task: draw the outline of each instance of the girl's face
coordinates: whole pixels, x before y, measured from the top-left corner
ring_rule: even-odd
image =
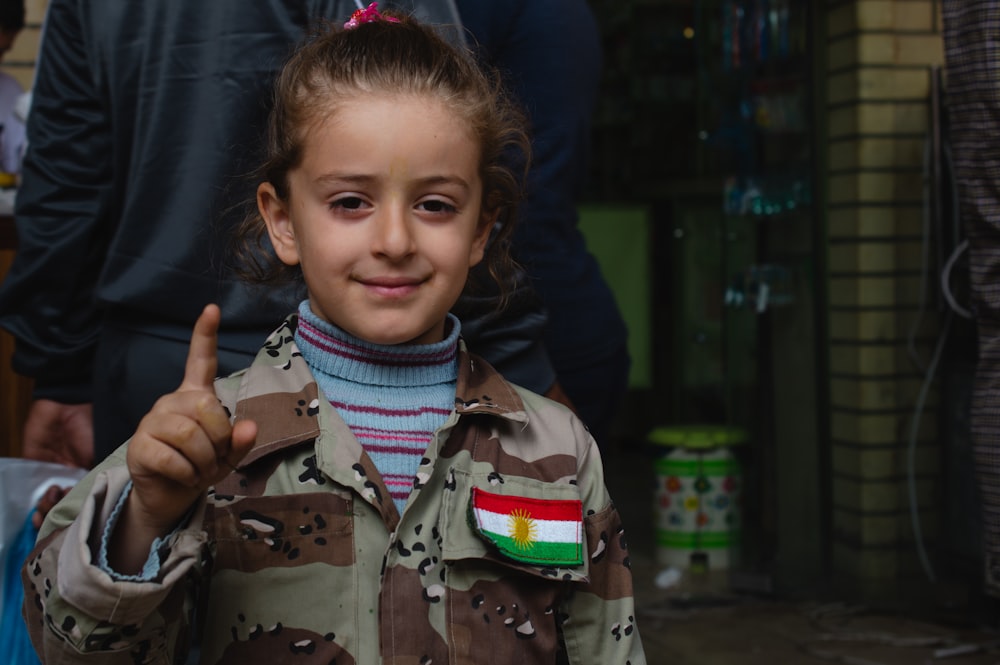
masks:
[[[340,104],[336,113],[314,124],[305,135],[302,164],[289,172],[289,198],[280,200],[270,182],[259,185],[258,204],[278,257],[288,265],[300,264],[308,290],[311,310],[319,317],[366,341],[383,344],[424,344],[443,340],[446,316],[464,288],[469,269],[481,260],[492,221],[482,214],[482,185],[479,175],[479,149],[466,122],[436,99],[419,96],[362,93]]]

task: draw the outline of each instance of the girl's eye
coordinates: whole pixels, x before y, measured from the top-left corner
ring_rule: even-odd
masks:
[[[335,200],[330,203],[330,207],[334,209],[341,209],[354,211],[362,209],[365,205],[364,200],[356,196],[345,196]]]
[[[435,213],[456,213],[458,208],[444,201],[436,199],[429,199],[419,203],[418,207],[428,212]]]

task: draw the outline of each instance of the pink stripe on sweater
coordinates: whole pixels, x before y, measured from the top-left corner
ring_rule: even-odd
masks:
[[[412,417],[426,413],[431,413],[445,416],[450,415],[451,410],[431,407],[420,407],[405,409],[387,409],[371,406],[350,404],[331,400],[330,402],[336,409],[360,413],[364,413],[377,414],[383,416],[389,416]]]
[[[390,450],[402,452],[411,452],[415,450],[422,451],[429,443],[432,437],[428,436],[421,438],[401,439],[390,436],[366,435],[355,433],[355,435],[366,449],[370,448],[374,450],[383,451]]]
[[[393,354],[349,344],[326,335],[304,320],[300,319],[299,331],[310,343],[323,350],[342,357],[371,364],[377,359],[383,365],[394,366],[444,364],[453,361],[456,355],[456,348],[452,347],[435,354]]]

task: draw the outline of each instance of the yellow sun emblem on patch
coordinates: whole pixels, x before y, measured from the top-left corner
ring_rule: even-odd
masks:
[[[523,509],[515,509],[509,516],[508,528],[510,536],[519,549],[526,550],[532,548],[537,538],[537,526],[535,522],[527,511]]]

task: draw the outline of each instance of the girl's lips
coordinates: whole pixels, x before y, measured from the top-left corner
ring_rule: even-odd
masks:
[[[362,278],[358,279],[363,283],[370,286],[396,287],[399,286],[414,285],[424,280],[416,277],[400,276],[386,276],[384,277]]]
[[[415,291],[423,281],[419,278],[407,277],[381,277],[358,280],[361,284],[371,291],[379,295],[386,297],[399,297],[407,295]]]

